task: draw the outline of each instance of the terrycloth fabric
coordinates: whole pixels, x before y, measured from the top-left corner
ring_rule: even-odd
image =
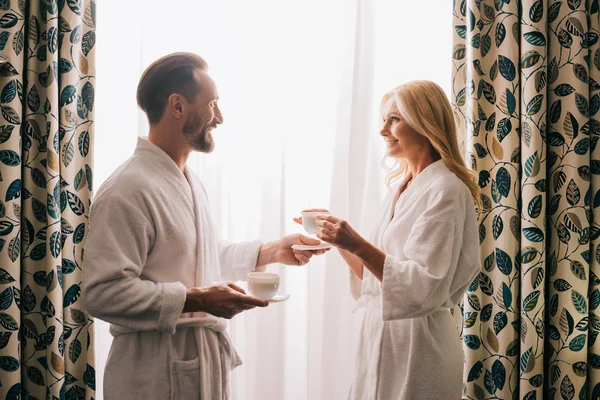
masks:
[[[237,244],[219,241],[209,213],[207,198],[200,180],[188,170],[183,174],[168,155],[147,140],[140,138],[134,155],[112,174],[99,190],[91,209],[89,234],[86,245],[82,295],[89,313],[110,323],[114,338],[105,371],[104,390],[105,400],[139,399],[143,400],[228,399],[229,371],[241,363],[225,331],[226,321],[205,313],[182,314],[185,298],[186,288],[207,286],[224,278],[231,280],[243,279],[255,266],[260,246],[258,241]]]
[[[358,349],[356,372],[349,399],[358,400],[442,399],[447,400],[460,399],[463,363],[461,346],[456,325],[450,311],[459,301],[480,269],[478,228],[473,200],[467,187],[440,160],[431,165],[414,178],[413,182],[400,196],[392,212],[393,200],[400,185],[386,199],[383,214],[370,241],[386,253],[382,283],[365,268],[358,305],[366,307]],[[361,282],[354,276],[352,287],[358,288]]]

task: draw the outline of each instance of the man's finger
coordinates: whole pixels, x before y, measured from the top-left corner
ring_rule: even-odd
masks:
[[[300,234],[299,236],[298,234],[298,238],[302,244],[311,245],[317,245],[321,243],[319,240],[305,236]]]
[[[247,293],[241,288],[233,283],[228,283],[228,286],[233,289],[243,294]]]
[[[312,251],[308,251],[294,250],[294,254],[296,257],[301,256],[309,258],[313,255]]]
[[[262,300],[252,296],[245,295],[241,296],[240,295],[242,303],[244,304],[256,306],[261,307],[265,307],[269,305],[268,301]]]
[[[310,259],[307,257],[303,255],[295,255],[296,259],[302,263],[299,265],[303,265],[308,263]]]

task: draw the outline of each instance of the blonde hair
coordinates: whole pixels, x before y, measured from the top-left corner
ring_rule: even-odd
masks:
[[[468,169],[459,146],[454,117],[450,104],[442,88],[433,82],[425,80],[419,80],[406,83],[395,88],[383,96],[381,107],[382,115],[387,104],[393,100],[398,111],[404,120],[415,130],[427,138],[446,165],[469,189],[476,205],[480,206],[480,188],[472,171]],[[388,172],[386,181],[389,186],[407,172],[408,164],[404,159],[396,159],[394,164]]]

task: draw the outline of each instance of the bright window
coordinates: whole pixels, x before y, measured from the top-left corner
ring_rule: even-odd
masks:
[[[431,8],[431,2],[407,2],[395,0],[315,0],[141,1],[104,0],[98,6],[97,81],[95,156],[96,189],[109,174],[133,152],[137,136],[147,133],[145,117],[136,107],[135,90],[143,68],[159,57],[174,51],[194,51],[206,59],[219,90],[225,123],[213,132],[217,146],[212,155],[193,155],[188,166],[198,172],[208,191],[214,216],[223,237],[235,240],[255,239],[272,240],[283,234],[301,231],[290,219],[304,208],[329,206],[332,185],[334,157],[349,145],[340,141],[339,129],[357,116],[339,111],[349,93],[373,107],[364,109],[364,116],[369,122],[364,134],[372,138],[373,147],[354,150],[380,161],[384,146],[378,135],[378,103],[384,92],[409,79],[428,79],[436,81],[449,93],[451,73],[452,3],[447,1]],[[286,290],[293,294],[289,301],[266,310],[254,311],[238,316],[229,330],[245,364],[234,372],[234,398],[243,400],[343,398],[352,377],[350,355],[326,351],[328,341],[345,335],[328,330],[322,308],[331,296],[349,296],[342,286],[328,286],[324,260],[318,260],[303,268],[273,268],[285,274]],[[102,399],[102,374],[111,339],[106,324],[97,320],[96,337],[98,399]],[[372,68],[369,76],[353,76],[355,57],[368,57]],[[356,38],[356,21],[366,21],[365,29],[373,34]],[[350,179],[363,179],[360,169],[350,174]],[[384,189],[381,170],[373,179]],[[365,51],[356,55],[355,37]],[[360,90],[349,90],[354,81],[361,81]],[[333,373],[327,366],[350,369]],[[266,374],[270,386],[259,384]]]

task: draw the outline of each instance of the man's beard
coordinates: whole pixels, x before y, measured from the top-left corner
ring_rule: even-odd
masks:
[[[189,143],[195,151],[206,153],[213,152],[215,144],[210,131],[215,125],[210,125],[203,124],[197,114],[193,114],[188,119],[183,127],[183,131],[187,138]]]

